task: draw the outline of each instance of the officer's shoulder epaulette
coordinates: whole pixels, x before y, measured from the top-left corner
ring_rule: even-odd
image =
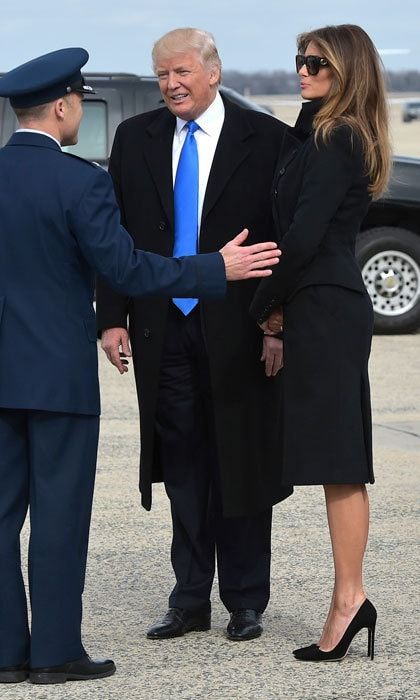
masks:
[[[93,162],[75,154],[66,152],[63,151],[64,155],[65,155],[72,158],[77,160],[85,164],[95,168],[101,168],[101,167],[98,163],[94,162]]]

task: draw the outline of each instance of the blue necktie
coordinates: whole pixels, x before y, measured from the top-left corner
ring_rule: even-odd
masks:
[[[181,151],[175,180],[174,191],[175,237],[173,257],[179,257],[197,254],[198,226],[198,195],[199,167],[197,146],[194,134],[199,127],[193,120],[187,123],[188,131]],[[173,298],[174,304],[187,316],[197,304],[199,299],[187,298]]]

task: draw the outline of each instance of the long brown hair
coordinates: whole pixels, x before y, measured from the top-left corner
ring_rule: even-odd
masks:
[[[362,141],[366,173],[370,181],[369,191],[377,198],[387,187],[391,166],[391,149],[389,135],[389,118],[382,62],[372,41],[365,31],[357,25],[344,24],[336,26],[329,26],[304,33],[298,36],[297,42],[299,53],[304,53],[310,42],[315,43],[324,57],[328,60],[332,76],[332,83],[330,91],[314,121],[315,140],[321,139],[326,142],[336,126],[346,124],[359,135]]]

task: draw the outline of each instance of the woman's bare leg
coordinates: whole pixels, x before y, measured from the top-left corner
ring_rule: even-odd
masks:
[[[343,635],[345,630],[366,597],[364,592],[362,572],[364,555],[367,543],[369,523],[369,502],[365,484],[351,485],[340,485],[324,485],[329,528],[332,544],[335,572],[335,584],[330,609],[319,643],[320,648],[324,651],[328,651],[334,648]]]

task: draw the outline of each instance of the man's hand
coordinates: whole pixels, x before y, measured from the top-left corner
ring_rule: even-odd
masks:
[[[128,360],[123,358],[131,357],[131,351],[128,331],[124,328],[118,328],[105,329],[102,333],[101,346],[110,362],[116,367],[121,374],[128,372]]]
[[[279,339],[268,336],[264,336],[263,341],[263,348],[261,357],[261,361],[265,363],[265,373],[267,377],[275,376],[283,366],[283,341]]]
[[[227,281],[241,280],[253,278],[267,277],[272,274],[272,270],[266,268],[270,268],[278,263],[281,252],[277,247],[277,244],[273,242],[265,242],[243,247],[242,245],[245,241],[248,235],[249,231],[245,229],[225,245],[220,251],[225,263],[226,275]]]

